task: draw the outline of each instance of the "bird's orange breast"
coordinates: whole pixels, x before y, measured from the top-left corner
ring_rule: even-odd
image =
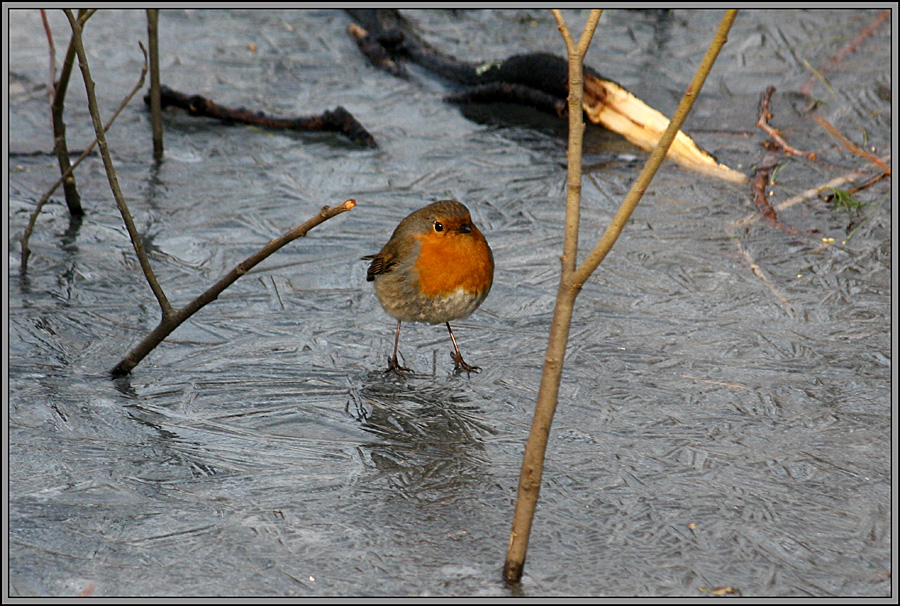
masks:
[[[415,265],[418,275],[419,289],[422,294],[431,297],[446,296],[461,290],[477,297],[491,288],[494,265],[491,251],[483,235],[474,226],[471,233],[430,233],[413,236],[421,241],[421,248]]]

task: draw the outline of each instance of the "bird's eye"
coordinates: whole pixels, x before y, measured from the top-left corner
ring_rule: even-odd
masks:
[[[433,226],[435,231],[438,232],[442,232],[444,228],[444,227],[441,222],[437,221],[435,221]]]

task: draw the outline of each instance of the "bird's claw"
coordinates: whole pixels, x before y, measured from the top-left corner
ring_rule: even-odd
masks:
[[[455,352],[451,352],[451,356],[455,364],[455,370],[456,374],[460,374],[463,370],[469,374],[473,372],[480,372],[481,368],[477,366],[471,365],[465,362],[461,355]]]

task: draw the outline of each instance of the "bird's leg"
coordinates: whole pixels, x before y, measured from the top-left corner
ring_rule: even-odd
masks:
[[[448,321],[446,324],[454,347],[454,352],[451,356],[455,363],[455,370],[458,374],[461,371],[465,371],[468,373],[480,371],[480,367],[471,365],[465,362],[458,347],[456,340]]]
[[[399,363],[398,356],[398,352],[399,340],[401,324],[402,322],[398,320],[395,338],[395,345],[393,355],[389,360],[389,364],[388,369],[384,372],[394,372],[401,376],[402,376],[402,372],[413,372],[411,369],[404,367]]]

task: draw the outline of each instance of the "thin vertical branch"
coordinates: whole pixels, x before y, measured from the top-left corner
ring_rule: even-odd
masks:
[[[171,315],[173,310],[154,274],[143,246],[142,239],[136,227],[119,186],[115,170],[109,152],[96,98],[95,89],[83,43],[81,25],[70,9],[64,9],[65,14],[69,21],[73,32],[73,41],[86,88],[89,108],[97,137],[97,141],[104,164],[111,189],[131,240],[146,279],[158,301],[164,317]]]
[[[160,160],[164,154],[163,141],[163,132],[161,120],[161,102],[158,41],[158,23],[159,9],[147,9],[148,33],[148,39],[150,58],[150,105],[154,158]]]
[[[27,266],[30,255],[29,240],[38,216],[49,198],[66,179],[71,175],[74,170],[92,151],[97,144],[96,137],[91,143],[61,176],[39,201],[31,215],[28,223],[21,239],[21,257],[20,274],[26,274]],[[147,59],[147,53],[140,41],[139,45],[144,55],[143,67],[137,84],[121,103],[104,127],[106,133],[116,119],[143,85],[148,68]]]
[[[553,8],[552,12],[566,45],[569,58],[569,88],[568,95],[569,133],[581,133],[576,137],[570,137],[567,153],[567,161],[569,168],[567,178],[567,199],[564,249],[562,261],[564,275],[574,270],[577,262],[578,229],[580,218],[582,144],[584,127],[584,118],[582,109],[584,84],[583,69],[583,60],[602,14],[602,10],[593,10],[590,14],[577,46],[571,36],[561,12]]]
[[[198,297],[179,310],[175,310],[168,301],[151,268],[139,234],[135,226],[119,186],[100,119],[95,89],[82,40],[81,27],[70,9],[63,9],[73,32],[73,41],[86,88],[89,108],[110,186],[146,278],[158,301],[162,314],[159,324],[110,371],[113,376],[127,375],[143,358],[183,322],[207,304],[215,300],[222,291],[275,251],[294,239],[304,236],[310,229],[339,214],[355,207],[355,200],[349,200],[333,208],[323,207],[320,212],[305,223],[266,244],[262,249],[241,263]]]
[[[50,54],[49,65],[49,82],[48,93],[51,105],[53,102],[56,77],[56,67],[55,62],[56,56],[52,33],[50,28],[45,9],[41,9],[40,11],[46,35],[47,35]]]
[[[569,129],[567,205],[564,246],[560,282],[533,422],[525,450],[520,474],[516,505],[504,571],[506,582],[518,582],[522,576],[534,513],[539,495],[544,457],[558,394],[566,345],[569,333],[575,298],[580,287],[575,288],[571,280],[577,264],[577,248],[580,211],[581,181],[581,158],[584,127],[583,116],[583,60],[602,12],[593,9],[577,46],[572,39],[562,14],[557,10],[552,10],[566,44],[569,58]]]
[[[726,14],[702,62],[666,130],[600,241],[579,267],[573,260],[578,240],[568,232],[578,228],[577,214],[580,201],[580,153],[583,130],[570,114],[581,113],[581,105],[574,111],[571,106],[573,98],[581,99],[583,82],[581,63],[586,46],[574,48],[563,18],[559,11],[553,11],[569,51],[570,80],[569,184],[566,227],[566,241],[560,282],[533,422],[524,453],[512,530],[504,570],[504,579],[512,584],[521,580],[534,513],[539,495],[546,448],[553,417],[557,404],[565,351],[576,297],[584,284],[611,248],[653,177],[692,106],[727,36],[737,12],[731,9]],[[574,156],[573,149],[578,149],[578,158]]]
[[[51,114],[54,142],[54,153],[57,158],[61,174],[67,175],[63,179],[64,195],[71,217],[82,217],[84,212],[76,185],[74,175],[70,169],[71,165],[65,134],[66,128],[63,116],[67,89],[73,67],[75,55],[74,43],[71,39],[58,82],[51,80],[50,86],[51,92]],[[78,16],[79,22],[82,26],[95,11],[80,9]],[[52,39],[49,27],[45,16],[45,28],[52,48]],[[55,54],[55,50],[51,49],[51,54]]]

